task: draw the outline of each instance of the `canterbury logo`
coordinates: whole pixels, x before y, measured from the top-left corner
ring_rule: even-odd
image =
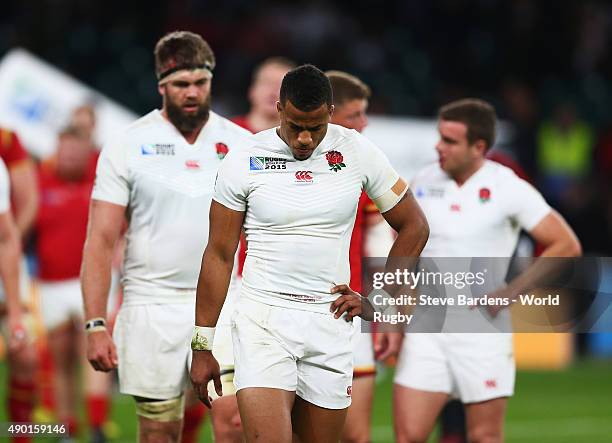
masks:
[[[497,387],[497,383],[495,379],[488,379],[490,380],[485,380],[485,387],[488,388],[495,388]]]
[[[297,171],[295,174],[296,181],[301,182],[313,182],[312,171]]]

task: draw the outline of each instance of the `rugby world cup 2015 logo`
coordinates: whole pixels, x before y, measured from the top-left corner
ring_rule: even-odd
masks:
[[[343,155],[338,151],[333,150],[326,153],[326,159],[331,170],[335,172],[339,171],[344,167],[346,167],[345,163],[343,163]]]
[[[250,159],[250,170],[263,170],[265,166],[265,162],[264,157],[257,157],[251,156]]]

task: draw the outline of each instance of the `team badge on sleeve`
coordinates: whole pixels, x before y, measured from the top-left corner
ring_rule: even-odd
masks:
[[[229,151],[229,150],[228,146],[224,143],[220,142],[217,142],[215,146],[218,157],[221,160],[226,156]]]
[[[331,171],[337,172],[347,166],[343,162],[343,155],[338,151],[333,150],[326,153],[326,159]]]
[[[489,188],[481,188],[479,191],[479,198],[481,203],[486,203],[490,201],[491,196],[491,192]]]

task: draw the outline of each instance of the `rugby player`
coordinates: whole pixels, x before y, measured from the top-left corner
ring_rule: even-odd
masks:
[[[79,274],[86,231],[89,202],[94,180],[98,154],[93,148],[90,133],[70,125],[59,133],[57,152],[41,163],[38,172],[38,182],[41,199],[34,229],[36,236],[36,253],[38,261],[38,285],[42,318],[47,332],[47,343],[53,362],[53,382],[56,418],[67,425],[72,436],[77,432],[79,395],[78,379],[79,366],[84,362],[85,335],[83,328],[83,306],[79,281]],[[102,428],[106,420],[109,405],[105,395],[110,387],[110,376],[93,370],[87,363],[83,369],[88,417],[92,428],[92,439],[96,442],[106,441]]]
[[[410,183],[430,223],[431,233],[422,257],[511,257],[516,246],[521,228],[528,232],[536,242],[544,246],[543,257],[565,257],[581,255],[581,246],[574,233],[561,216],[548,205],[538,191],[508,168],[484,158],[495,139],[496,115],[494,108],[483,100],[467,99],[450,103],[440,109],[438,119],[439,142],[436,146],[440,161],[424,169]],[[396,442],[426,442],[439,413],[450,398],[457,397],[465,404],[468,442],[503,442],[503,427],[507,398],[513,394],[515,373],[511,333],[448,333],[409,333],[405,336],[394,380],[394,417]],[[468,322],[478,322],[483,314],[467,307],[459,307],[454,311]],[[500,306],[490,306],[491,318],[509,326],[509,310],[499,312]]]
[[[296,64],[291,60],[281,57],[271,57],[266,59],[256,66],[253,72],[251,84],[248,91],[248,97],[250,108],[246,115],[238,116],[230,119],[235,123],[253,133],[255,133],[278,126],[279,121],[276,106],[283,77],[290,70],[296,67]]]
[[[250,142],[251,133],[210,111],[210,90],[215,58],[210,46],[197,34],[180,31],[171,33],[160,39],[155,48],[155,60],[159,94],[163,97],[163,109],[150,112],[119,134],[104,147],[99,160],[90,213],[89,229],[84,251],[82,281],[88,338],[88,359],[96,370],[108,371],[118,366],[120,391],[135,397],[139,426],[139,442],[179,442],[183,413],[183,390],[187,386],[197,278],[202,255],[208,240],[208,219],[215,178],[223,157],[218,154],[219,147],[238,150]],[[125,217],[128,224],[123,280],[124,299],[114,329],[114,343],[106,328],[106,300],[109,288],[112,253]],[[233,416],[236,406],[235,397],[229,395],[215,402],[212,416]],[[234,441],[241,436],[231,435],[216,435],[217,441]],[[234,367],[223,367],[230,374]],[[222,365],[226,364],[225,358],[219,356]],[[221,353],[231,355],[231,349]]]
[[[36,171],[34,163],[22,145],[16,133],[4,128],[0,128],[0,158],[6,166],[10,184],[10,194],[11,212],[14,216],[14,221],[22,242],[27,237],[36,216],[39,199],[38,190],[36,186]],[[32,421],[32,415],[37,395],[35,382],[38,363],[37,346],[9,347],[7,356],[8,368],[7,410],[9,421],[26,422]],[[30,281],[25,260],[22,257],[19,272],[19,292],[24,313],[19,324],[13,322],[9,335],[25,341],[27,336],[30,345],[35,337],[29,301],[30,295]],[[30,437],[15,437],[14,442],[25,443],[31,441]],[[0,287],[0,306],[7,302]]]
[[[230,280],[235,251],[243,224],[249,246],[239,304],[232,317],[232,331],[236,364],[235,382],[240,412],[247,441],[291,442],[293,433],[303,442],[337,442],[340,438],[347,409],[350,404],[353,366],[353,316],[363,316],[361,296],[349,288],[349,251],[350,237],[361,192],[365,190],[392,227],[399,233],[389,256],[418,256],[427,239],[427,223],[406,184],[393,169],[380,150],[357,132],[329,123],[334,109],[330,82],[323,72],[311,65],[303,65],[289,72],[283,79],[277,108],[281,126],[257,134],[255,144],[246,150],[229,154],[219,171],[211,211],[209,241],[203,259],[198,285],[191,376],[196,393],[208,405],[207,383],[213,379],[218,394],[222,394],[218,363],[213,354],[215,327]]]
[[[8,345],[9,355],[19,355],[22,350],[28,347],[26,339],[26,330],[23,323],[23,315],[19,292],[20,288],[19,281],[21,254],[19,231],[10,211],[10,183],[9,174],[4,162],[0,157],[0,282],[5,298],[8,328]],[[25,442],[30,441],[29,437],[14,437],[13,442]],[[12,416],[22,410],[8,409]],[[21,415],[21,417],[30,418],[31,407],[27,408],[28,415]],[[12,401],[11,396],[8,401]],[[9,407],[13,406],[9,402]],[[14,381],[12,388],[14,389]]]

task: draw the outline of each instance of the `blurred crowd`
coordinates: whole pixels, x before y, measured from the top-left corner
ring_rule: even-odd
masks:
[[[612,254],[612,203],[609,190],[612,165],[612,121],[607,110],[612,102],[612,85],[608,80],[612,70],[612,52],[608,50],[611,34],[612,5],[603,1],[561,1],[553,3],[530,0],[445,0],[375,3],[359,0],[285,2],[233,0],[219,3],[190,0],[167,2],[116,2],[84,4],[75,0],[38,2],[35,14],[29,4],[13,2],[5,6],[0,22],[0,56],[14,46],[23,46],[140,114],[159,104],[152,67],[151,42],[170,29],[187,28],[202,34],[221,56],[216,70],[214,107],[220,114],[231,116],[247,111],[244,99],[253,66],[270,55],[285,56],[300,62],[310,62],[324,69],[341,69],[356,74],[372,87],[371,114],[433,117],[438,106],[458,97],[479,96],[494,103],[502,118],[513,124],[515,130],[509,143],[501,147],[520,163],[534,182],[574,226],[587,253],[605,255]]]

